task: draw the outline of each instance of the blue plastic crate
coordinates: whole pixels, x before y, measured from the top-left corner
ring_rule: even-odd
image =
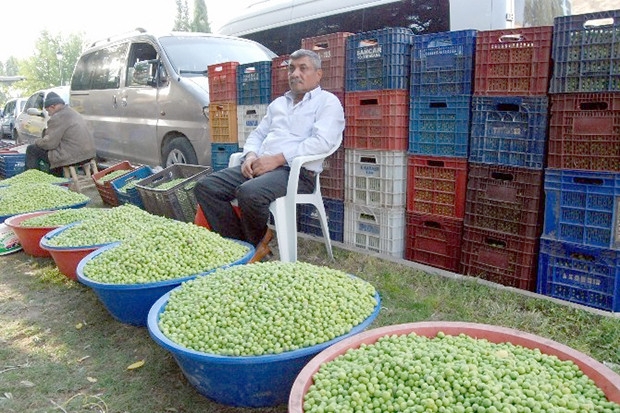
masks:
[[[345,91],[356,91],[390,89],[409,89],[411,50],[414,36],[411,29],[400,27],[387,28],[365,32],[348,36],[346,40],[346,56]]]
[[[549,239],[602,248],[620,249],[620,236],[617,232],[618,224],[618,206],[620,202],[620,173],[576,170],[554,169],[546,168],[544,181],[545,201],[543,236]]]
[[[134,184],[145,178],[150,176],[154,173],[149,166],[143,165],[111,181],[110,183],[115,193],[116,193],[119,204],[132,204],[144,209],[143,203],[137,188],[133,186],[124,190],[122,189],[127,185]]]
[[[536,293],[608,311],[616,312],[620,311],[620,251],[580,245],[541,238],[540,245]]]
[[[217,171],[228,167],[229,159],[231,154],[239,151],[239,144],[212,143],[211,155],[213,171]]]
[[[263,104],[268,104],[271,99],[271,81],[272,61],[261,61],[252,63],[238,65],[236,74],[237,78],[237,105]]]
[[[410,114],[409,141],[408,150],[409,154],[467,158],[468,153],[471,111],[471,95],[463,95],[459,96],[433,97],[417,97],[411,99]]]
[[[411,67],[411,96],[447,96],[472,94],[473,86],[474,60],[477,30],[463,30],[428,34],[415,36],[412,50]]]
[[[6,154],[0,154],[0,177],[4,178],[8,178],[18,174],[24,172],[25,168],[25,161],[26,155],[19,153],[8,153]]]
[[[551,78],[549,92],[556,93],[601,92],[620,91],[620,9],[568,16],[561,16],[554,19],[552,54],[553,66],[553,73]]]
[[[549,103],[547,96],[526,97],[506,96],[502,97],[484,96],[473,96],[472,100],[471,127],[469,154],[469,162],[541,169],[545,166]]]
[[[344,228],[344,201],[333,199],[323,197],[323,201],[326,212],[329,227],[330,237],[331,241],[343,242]],[[297,218],[299,231],[319,236],[323,235],[319,217],[316,208],[310,204],[299,204]]]

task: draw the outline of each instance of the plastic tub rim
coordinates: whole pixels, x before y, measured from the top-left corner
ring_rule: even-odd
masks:
[[[554,340],[523,331],[507,327],[479,323],[439,321],[417,322],[385,326],[372,329],[344,339],[324,350],[307,363],[297,376],[291,388],[288,406],[288,413],[303,413],[303,399],[307,390],[312,383],[312,377],[318,370],[322,364],[330,361],[343,354],[350,349],[356,349],[363,343],[369,344],[374,343],[381,337],[392,335],[403,335],[414,333],[431,337],[441,330],[448,335],[454,335],[462,333],[472,336],[475,332],[488,334],[493,333],[509,336],[504,340],[496,340],[485,337],[479,337],[494,343],[501,343],[510,341],[514,344],[530,348],[539,348],[543,354],[549,354],[549,349],[554,350],[553,354],[560,353],[562,357],[557,358],[574,361],[586,375],[595,381],[610,401],[620,402],[620,376],[608,367],[589,356]],[[607,389],[600,386],[596,379],[604,378],[609,385]],[[537,346],[531,347],[521,343],[526,342]]]
[[[27,213],[41,212],[46,211],[55,211],[63,209],[75,209],[79,208],[84,207],[91,201],[89,198],[88,200],[69,205],[66,205],[53,208],[47,208],[30,211],[24,211],[14,214],[0,216],[0,223],[2,223],[9,218],[19,215]]]
[[[381,308],[381,299],[379,293],[375,291],[375,297],[377,303],[372,313],[348,332],[323,343],[319,343],[315,345],[276,354],[269,354],[257,356],[228,356],[201,352],[184,347],[166,337],[160,329],[158,323],[160,314],[164,311],[170,295],[177,289],[182,288],[182,286],[178,286],[162,296],[154,303],[149,312],[147,319],[147,328],[153,340],[176,356],[185,358],[189,358],[201,362],[207,362],[215,364],[243,364],[247,365],[254,364],[261,364],[284,361],[303,357],[313,353],[317,354],[324,349],[341,341],[343,336],[354,336],[365,330],[377,317]]]
[[[234,241],[246,246],[250,247],[248,252],[241,258],[231,263],[209,270],[177,278],[147,283],[122,284],[108,283],[104,283],[96,281],[86,276],[83,271],[84,267],[87,263],[98,255],[121,244],[119,241],[104,245],[91,252],[79,261],[77,268],[77,279],[82,283],[94,289],[105,290],[137,290],[163,287],[184,282],[197,277],[206,275],[218,269],[225,268],[236,265],[245,261],[249,260],[254,253],[254,247],[250,244],[246,242],[238,240]]]
[[[81,251],[86,250],[97,249],[112,244],[110,243],[106,243],[89,245],[77,246],[54,246],[49,244],[49,240],[60,233],[82,222],[83,221],[77,221],[72,223],[56,228],[52,230],[42,237],[40,243],[41,248],[50,251]]]
[[[35,211],[20,213],[22,214],[13,215],[8,218],[6,218],[4,223],[8,226],[12,228],[38,229],[42,230],[46,230],[50,231],[59,228],[59,226],[33,227],[20,226],[21,222],[28,220],[28,219],[43,215],[47,215],[56,211],[54,210],[41,210],[39,211]],[[18,220],[20,219],[19,223],[15,223],[14,221]]]

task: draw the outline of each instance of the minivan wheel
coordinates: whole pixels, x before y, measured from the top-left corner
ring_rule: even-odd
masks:
[[[192,164],[196,164],[198,163],[196,154],[192,146],[188,140],[182,137],[178,137],[170,140],[165,146],[163,152],[163,158],[165,161],[165,167],[168,167],[173,164],[177,163]]]

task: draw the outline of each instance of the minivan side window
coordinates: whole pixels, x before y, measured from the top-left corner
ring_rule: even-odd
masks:
[[[151,43],[135,43],[130,46],[129,61],[127,67],[126,86],[146,86],[149,79],[153,79],[156,75],[155,71],[157,66],[151,64],[135,65],[138,63],[157,59],[157,52]]]
[[[110,46],[104,49],[97,50],[81,58],[76,65],[72,78],[71,85],[71,90],[111,89],[119,88],[122,71],[127,54],[128,44],[124,43]]]
[[[13,101],[9,101],[6,105],[4,111],[3,111],[5,116],[9,116],[9,114],[14,112],[16,101],[12,100]]]
[[[43,109],[44,93],[42,92],[37,92],[29,97],[25,105],[24,110],[31,108],[35,108],[41,110]]]

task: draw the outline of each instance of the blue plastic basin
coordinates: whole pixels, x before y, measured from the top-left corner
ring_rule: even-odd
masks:
[[[161,332],[158,325],[160,314],[164,311],[170,295],[170,291],[157,300],[149,312],[147,326],[152,339],[171,353],[187,379],[203,396],[222,404],[241,407],[260,407],[275,406],[287,402],[292,385],[297,375],[312,358],[323,350],[343,339],[361,332],[371,324],[379,313],[381,305],[380,296],[376,293],[377,304],[371,315],[349,332],[326,342],[309,347],[273,355],[232,357],[205,353],[186,348],[172,341]]]
[[[216,270],[216,269],[205,272],[168,280],[150,283],[132,284],[114,284],[98,282],[87,277],[83,272],[84,266],[102,252],[120,245],[119,241],[100,248],[90,253],[81,260],[77,267],[77,280],[93,289],[95,293],[108,311],[115,319],[123,323],[144,327],[147,323],[147,317],[150,309],[157,300],[165,294],[182,283],[201,275],[205,275]],[[234,241],[249,247],[249,252],[240,259],[219,268],[244,264],[250,260],[255,251],[252,245],[242,241]]]

